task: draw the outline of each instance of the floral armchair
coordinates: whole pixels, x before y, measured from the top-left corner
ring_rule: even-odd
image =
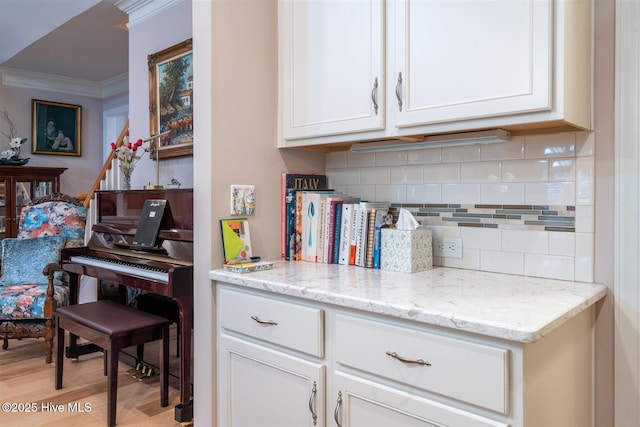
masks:
[[[87,211],[80,200],[61,193],[55,193],[34,200],[22,209],[19,224],[17,238],[6,238],[1,241],[2,257],[0,284],[0,337],[3,341],[2,349],[7,351],[9,339],[44,338],[46,347],[46,362],[51,364],[55,326],[53,316],[56,307],[69,305],[68,276],[58,268],[52,268],[59,263],[61,248],[83,246],[84,240]]]

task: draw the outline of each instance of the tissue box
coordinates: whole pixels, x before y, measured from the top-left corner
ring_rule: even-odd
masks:
[[[380,269],[410,273],[433,269],[432,233],[430,229],[422,228],[411,230],[403,230],[383,228],[381,234]]]

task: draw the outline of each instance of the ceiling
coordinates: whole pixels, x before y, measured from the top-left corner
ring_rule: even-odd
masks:
[[[25,71],[100,83],[128,73],[128,32],[126,28],[127,14],[115,6],[116,0],[0,0],[0,68]]]

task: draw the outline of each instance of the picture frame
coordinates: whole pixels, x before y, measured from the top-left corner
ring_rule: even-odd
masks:
[[[73,156],[81,156],[81,115],[82,107],[78,105],[32,99],[32,154],[39,154]]]
[[[156,159],[156,152],[159,159],[193,155],[193,53],[192,38],[147,56],[149,72],[149,90],[150,132],[152,137],[168,131],[170,132],[151,143],[151,157]]]

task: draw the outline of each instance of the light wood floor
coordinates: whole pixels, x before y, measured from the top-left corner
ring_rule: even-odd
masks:
[[[3,406],[0,410],[0,425],[4,427],[11,426],[45,426],[50,427],[105,426],[107,417],[107,380],[103,373],[103,363],[102,352],[80,357],[77,363],[65,358],[64,369],[63,388],[55,391],[54,382],[54,363],[46,364],[44,356],[44,340],[10,340],[9,350],[0,350],[0,402]],[[180,401],[177,381],[174,377],[170,379],[169,398],[169,406],[164,408],[160,407],[159,376],[140,381],[127,373],[132,368],[124,363],[121,358],[118,382],[117,426],[178,427],[192,424],[174,421],[174,408]],[[5,409],[6,403],[28,404],[35,408],[37,412],[25,413],[8,413]],[[176,366],[175,345],[170,345],[171,366]],[[145,359],[153,360],[154,349],[145,349]],[[83,412],[72,410],[74,406],[91,408]],[[58,412],[53,409],[57,407],[63,409]]]

